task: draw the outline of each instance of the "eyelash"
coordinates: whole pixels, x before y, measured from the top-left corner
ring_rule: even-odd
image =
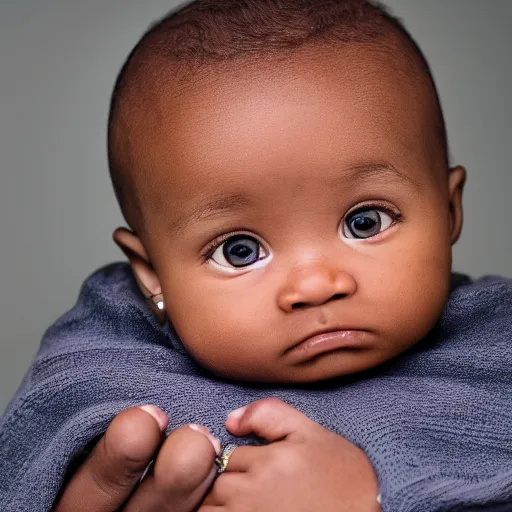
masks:
[[[392,226],[393,225],[404,220],[401,213],[396,209],[391,208],[388,204],[378,202],[369,203],[360,205],[356,208],[346,213],[343,218],[343,223],[347,217],[363,211],[374,209],[382,211],[390,216],[393,220]],[[234,230],[216,237],[206,246],[201,255],[201,257],[206,263],[212,256],[217,248],[233,236],[247,234],[254,238],[254,234],[248,232],[242,229],[243,230]],[[374,236],[379,236],[380,234]]]
[[[346,213],[343,218],[343,223],[347,217],[354,214],[369,210],[378,210],[383,212],[387,214],[391,217],[393,221],[392,225],[399,222],[403,222],[403,216],[399,210],[391,207],[388,203],[373,202],[373,203],[358,205],[358,207]]]
[[[258,239],[260,238],[253,236],[255,235],[243,229],[241,230],[234,230],[228,233],[226,233],[214,238],[205,248],[202,253],[201,257],[205,262],[210,259],[219,246],[220,246],[230,238],[237,235],[247,235],[257,239],[259,243],[263,243]]]

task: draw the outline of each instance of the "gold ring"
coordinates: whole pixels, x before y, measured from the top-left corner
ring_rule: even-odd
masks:
[[[219,475],[226,471],[229,459],[232,454],[237,447],[237,445],[233,444],[227,444],[222,450],[220,455],[215,458],[215,463],[218,467],[217,468],[217,474]]]

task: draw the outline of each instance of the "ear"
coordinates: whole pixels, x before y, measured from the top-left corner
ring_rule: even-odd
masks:
[[[466,180],[466,171],[464,167],[458,166],[450,169],[448,181],[449,189],[449,197],[450,233],[452,245],[456,243],[461,233],[463,222],[463,211],[462,200],[463,190]]]
[[[143,295],[147,298],[152,296],[162,294],[162,289],[158,277],[151,263],[147,253],[139,237],[129,229],[123,228],[117,228],[113,234],[113,240],[120,248],[129,260],[134,276]],[[150,306],[154,313],[161,322],[165,322],[165,312],[158,309],[153,301],[148,301]]]

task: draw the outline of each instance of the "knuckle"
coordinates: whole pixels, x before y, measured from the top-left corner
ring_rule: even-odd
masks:
[[[254,405],[258,407],[258,409],[260,409],[266,412],[272,411],[277,407],[281,407],[284,403],[283,401],[275,397],[270,397],[261,400],[255,403]]]
[[[107,494],[112,490],[119,488],[126,488],[131,486],[136,480],[138,476],[144,469],[145,465],[139,461],[135,464],[129,461],[123,459],[118,455],[113,456],[109,454],[109,449],[104,441],[103,453],[98,454],[98,457],[94,460],[94,464],[91,464],[90,473],[95,487]]]
[[[281,472],[285,469],[289,468],[295,461],[293,459],[293,454],[287,451],[283,450],[274,450],[271,458],[273,466],[280,472]]]
[[[96,494],[108,498],[112,496],[119,489],[128,489],[132,487],[135,481],[135,478],[133,473],[125,468],[120,467],[118,471],[97,471],[92,468],[90,472],[91,478]]]
[[[246,412],[246,417],[252,421],[258,421],[262,418],[267,417],[272,415],[275,410],[276,405],[283,402],[276,398],[268,398],[253,403],[248,406],[248,410]]]
[[[282,401],[282,400],[276,397],[270,397],[266,399],[265,398],[265,402],[272,405],[273,407],[277,406],[281,406],[281,405],[286,403]]]
[[[241,425],[244,427],[252,427],[255,425],[263,425],[276,420],[279,410],[284,402],[276,398],[268,398],[259,400],[248,405],[246,410],[241,420]]]
[[[258,470],[259,477],[272,479],[286,474],[299,473],[305,470],[307,465],[307,461],[303,456],[303,454],[299,451],[283,447],[275,448],[269,452],[265,462],[259,465]]]

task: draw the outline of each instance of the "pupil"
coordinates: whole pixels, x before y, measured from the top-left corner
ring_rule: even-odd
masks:
[[[381,219],[379,213],[374,210],[369,210],[364,212],[360,212],[354,217],[352,219],[350,223],[350,230],[353,236],[360,238],[368,238],[377,234],[380,232],[381,224]]]
[[[252,251],[247,247],[242,245],[235,245],[230,251],[231,255],[235,257],[242,258],[246,258],[250,255]]]
[[[368,230],[375,226],[375,222],[374,220],[369,218],[370,217],[357,217],[354,221],[354,225],[355,229],[362,230]]]
[[[251,264],[257,261],[259,257],[259,243],[254,239],[245,235],[239,235],[241,236],[236,236],[229,239],[225,242],[223,250],[224,256],[229,263],[236,267],[243,267]]]

